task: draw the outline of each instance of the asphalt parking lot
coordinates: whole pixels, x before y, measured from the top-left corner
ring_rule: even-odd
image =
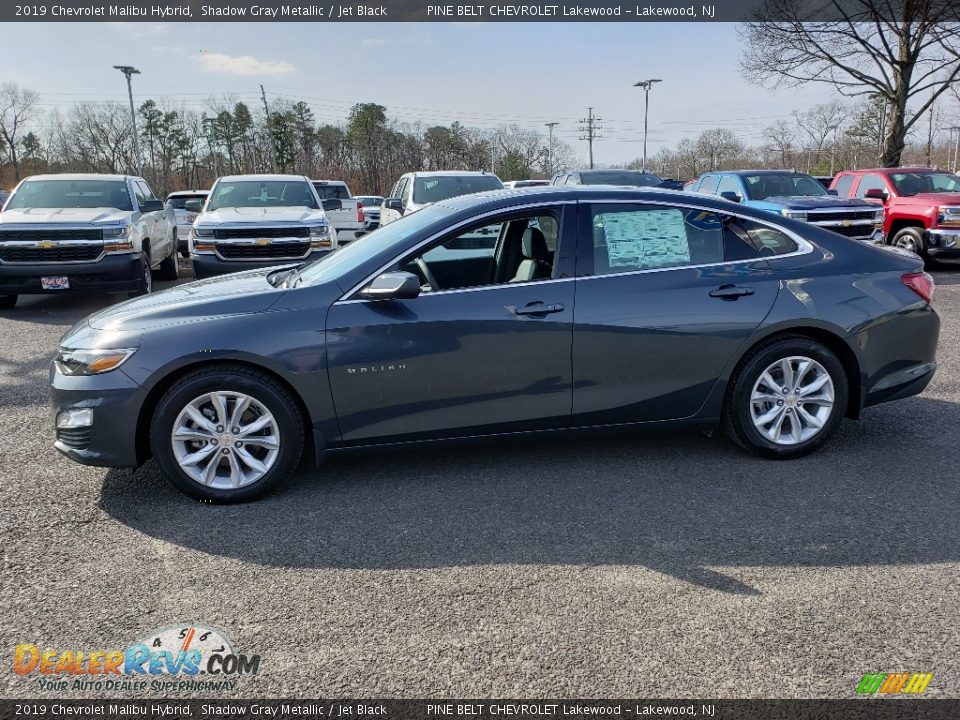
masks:
[[[240,507],[197,504],[173,490],[152,462],[135,471],[81,467],[56,454],[47,406],[46,371],[59,337],[71,324],[110,301],[105,296],[23,297],[16,310],[0,312],[0,491],[2,696],[7,697],[86,697],[83,692],[47,693],[11,671],[12,647],[25,641],[63,649],[124,648],[158,628],[191,620],[223,630],[243,652],[261,654],[260,672],[223,697],[282,696],[850,697],[864,672],[922,671],[935,673],[927,695],[960,697],[960,492],[954,440],[960,427],[960,267],[938,270],[935,303],[943,321],[938,374],[923,396],[869,410],[861,422],[847,422],[827,448],[807,459],[778,463],[749,458],[728,443],[692,433],[531,440],[335,458],[318,470],[306,469],[266,500]]]

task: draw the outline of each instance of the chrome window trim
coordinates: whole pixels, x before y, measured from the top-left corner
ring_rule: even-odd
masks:
[[[397,262],[400,257],[416,251],[443,236],[458,229],[475,223],[489,217],[537,208],[576,205],[578,201],[574,200],[562,200],[560,201],[545,201],[492,210],[470,218],[445,228],[397,255],[363,280],[346,292],[333,304],[358,301],[363,302],[380,302],[364,298],[354,298],[350,297],[379,275]],[[514,286],[532,284],[538,284],[548,281],[574,278],[551,278],[530,283],[506,283],[477,287],[499,287],[503,285],[510,285]],[[436,291],[437,294],[471,289],[471,288]]]
[[[577,275],[565,278],[555,278],[519,283],[502,283],[466,288],[457,288],[427,293],[423,296],[441,295],[544,284],[569,281],[586,280],[660,272],[744,264],[762,261],[769,262],[813,253],[815,246],[791,230],[778,224],[726,209],[719,210],[690,203],[669,201],[666,205],[733,216],[768,226],[785,234],[797,244],[798,249],[781,255],[767,256],[759,255],[754,258],[722,262],[652,268],[598,275]],[[383,272],[397,262],[399,257],[417,250],[449,232],[490,216],[540,207],[554,207],[559,205],[596,204],[614,204],[664,206],[664,200],[609,199],[605,200],[570,200],[529,204],[508,209],[500,209],[470,218],[433,235],[397,256],[341,296],[334,304],[377,302],[382,300],[350,297]]]

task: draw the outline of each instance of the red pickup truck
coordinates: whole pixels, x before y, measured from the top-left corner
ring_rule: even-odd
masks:
[[[883,240],[887,244],[913,251],[925,259],[960,258],[960,177],[954,174],[929,168],[878,168],[841,172],[833,180],[829,188],[841,197],[860,198],[883,205],[885,209]]]

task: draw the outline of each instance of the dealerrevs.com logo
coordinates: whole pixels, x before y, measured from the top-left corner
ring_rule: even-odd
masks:
[[[881,673],[866,673],[857,686],[856,691],[857,695],[870,695],[923,694],[933,677],[933,673],[912,673],[908,672],[890,673]]]
[[[231,691],[237,688],[239,677],[258,674],[261,660],[260,654],[246,654],[237,652],[228,638],[220,631],[193,622],[162,628],[124,649],[70,649],[44,648],[32,643],[20,643],[14,649],[13,668],[16,675],[36,677],[38,690],[59,691],[108,691],[143,690],[167,692],[180,691]]]

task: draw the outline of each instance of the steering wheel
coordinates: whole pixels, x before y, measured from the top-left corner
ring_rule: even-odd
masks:
[[[436,279],[423,257],[416,258],[415,263],[422,274],[425,280],[433,292],[441,289]]]

